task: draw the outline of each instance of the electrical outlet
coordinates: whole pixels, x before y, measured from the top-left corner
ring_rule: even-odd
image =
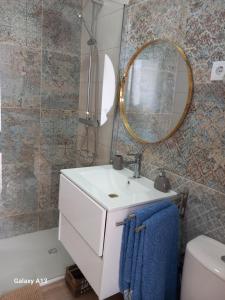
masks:
[[[225,61],[217,61],[213,63],[213,65],[211,73],[211,81],[223,81],[225,78]]]

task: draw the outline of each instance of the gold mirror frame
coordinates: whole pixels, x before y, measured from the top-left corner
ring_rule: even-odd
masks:
[[[120,110],[120,115],[124,125],[128,132],[135,141],[144,144],[156,144],[164,141],[169,138],[179,129],[183,122],[189,110],[192,101],[193,89],[193,76],[191,66],[189,61],[183,49],[173,42],[165,39],[157,39],[152,41],[145,43],[142,47],[138,49],[130,59],[126,68],[123,76],[120,82],[119,106]],[[175,48],[180,54],[186,64],[188,73],[188,82],[189,86],[188,91],[188,95],[186,100],[186,104],[183,112],[177,124],[166,137],[156,142],[150,142],[141,138],[137,134],[132,128],[129,123],[125,108],[125,102],[124,98],[125,92],[125,86],[129,73],[129,71],[135,60],[143,50],[149,46],[161,43],[162,42],[166,42]]]

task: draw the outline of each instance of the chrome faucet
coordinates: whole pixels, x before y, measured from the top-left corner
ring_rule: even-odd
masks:
[[[134,156],[134,160],[132,161],[125,161],[126,166],[127,165],[129,165],[133,164],[134,166],[134,173],[133,177],[136,178],[140,178],[141,176],[140,177],[141,168],[142,154],[140,153],[133,154],[131,153],[126,155],[130,156]]]

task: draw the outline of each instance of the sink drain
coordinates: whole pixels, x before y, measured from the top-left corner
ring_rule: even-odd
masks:
[[[111,198],[115,198],[119,197],[119,195],[112,193],[107,195]]]

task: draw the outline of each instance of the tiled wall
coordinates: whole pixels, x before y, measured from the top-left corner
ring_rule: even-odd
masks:
[[[225,2],[220,0],[213,1],[209,0],[148,0],[142,1],[132,0],[126,10],[125,25],[123,31],[123,41],[121,61],[121,69],[122,71],[132,53],[144,43],[155,38],[166,38],[175,42],[183,48],[189,59],[193,70],[194,80],[194,93],[192,105],[183,125],[171,138],[162,143],[149,145],[144,151],[144,157],[142,165],[142,174],[151,179],[155,179],[159,167],[165,168],[170,179],[174,190],[181,191],[188,187],[189,191],[188,204],[185,221],[185,241],[189,240],[200,234],[206,234],[225,243],[225,104],[225,82],[210,82],[210,73],[213,61],[220,60],[225,60],[225,29],[224,25],[225,9]],[[125,154],[130,151],[144,150],[137,144],[129,137],[122,124],[117,113],[114,129],[113,152]]]
[[[98,119],[100,119],[103,85],[103,80],[105,56],[107,55],[111,61],[114,69],[115,77],[114,83],[116,87],[117,85],[121,36],[123,17],[123,1],[104,0],[104,5],[95,11],[98,11],[95,20],[95,35],[97,42],[97,48],[94,52],[93,67],[94,72],[93,75],[91,99],[91,115],[96,111],[93,104],[96,99],[97,106],[97,113]],[[97,155],[94,164],[104,164],[109,163],[110,157],[114,111],[115,106],[113,106],[107,116],[107,122],[97,130],[97,138],[95,135],[96,129],[89,129],[89,146],[90,152],[94,152],[94,140],[97,139]],[[90,47],[87,44],[88,39],[90,38],[86,30],[83,25],[82,30],[81,53],[81,71],[80,90],[79,111],[80,117],[85,117],[87,96],[87,89]],[[92,14],[92,2],[88,0],[83,0],[83,14],[90,28]],[[85,126],[79,123],[79,129],[78,150],[85,149],[86,145],[85,130]],[[78,164],[82,165],[83,159],[77,158]]]
[[[80,21],[76,18],[75,10],[80,11],[80,0],[0,0],[0,76],[1,98],[1,144],[0,185],[1,189],[0,210],[0,238],[6,237],[53,227],[57,225],[58,217],[57,207],[59,170],[63,168],[75,166],[76,156],[77,113],[79,93],[80,55],[80,44],[81,26]]]

